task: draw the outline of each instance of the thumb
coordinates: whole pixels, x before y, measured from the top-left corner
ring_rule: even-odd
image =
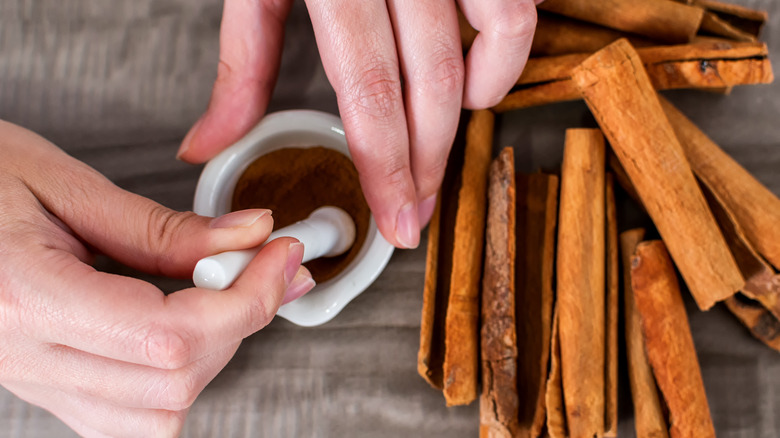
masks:
[[[124,264],[148,273],[183,278],[191,276],[195,265],[201,258],[229,250],[243,249],[257,246],[266,241],[273,228],[273,221],[270,210],[254,209],[233,212],[216,218],[203,217],[191,212],[177,212],[142,197],[125,192],[113,194],[101,205],[86,203],[79,205],[84,211],[80,217],[92,217],[86,221],[68,221],[71,228],[86,241],[101,252]]]
[[[19,151],[9,147],[8,152],[25,170],[16,174],[47,211],[64,223],[77,236],[93,248],[129,266],[149,273],[177,277],[189,277],[198,259],[224,251],[249,248],[264,243],[274,226],[270,211],[256,209],[230,213],[215,219],[196,215],[191,212],[176,212],[144,197],[122,190],[92,168],[68,155],[32,132],[19,128],[8,128],[10,144],[25,145],[24,153],[16,157]]]
[[[177,212],[148,199],[121,189],[96,172],[89,169],[65,183],[44,191],[48,196],[40,196],[47,209],[69,226],[73,232],[94,249],[130,267],[153,274],[182,278],[191,276],[195,265],[199,259],[224,251],[249,248],[260,245],[267,240],[274,226],[270,210],[254,209],[232,212],[217,218],[204,217],[191,212]]]

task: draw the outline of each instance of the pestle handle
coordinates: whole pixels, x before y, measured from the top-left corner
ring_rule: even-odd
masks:
[[[355,240],[356,230],[354,222],[348,213],[338,207],[326,206],[317,209],[306,219],[273,232],[269,237],[266,243],[280,237],[292,237],[298,239],[304,246],[303,263],[321,257],[330,257],[342,254],[351,248]],[[262,246],[243,250],[225,252],[201,259],[196,265],[193,275],[194,286],[214,290],[223,290],[231,286],[235,280],[245,269],[262,247]]]

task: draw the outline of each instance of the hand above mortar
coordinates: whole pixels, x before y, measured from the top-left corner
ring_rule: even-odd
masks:
[[[400,248],[414,248],[419,244],[420,228],[431,218],[460,115],[461,106],[474,109],[494,106],[513,86],[524,66],[530,49],[536,22],[535,2],[531,0],[486,2],[462,0],[459,4],[466,18],[480,32],[465,59],[461,49],[455,1],[422,2],[406,0],[367,2],[308,0],[307,4],[325,71],[335,91],[352,157],[359,172],[364,194],[382,233],[389,242]],[[208,110],[190,130],[179,151],[179,159],[195,163],[204,162],[246,134],[264,115],[278,74],[284,26],[291,4],[291,0],[246,2],[227,0],[224,7],[219,68]]]

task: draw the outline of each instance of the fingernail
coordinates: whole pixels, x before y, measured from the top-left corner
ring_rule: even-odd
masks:
[[[297,241],[289,245],[284,275],[285,282],[289,287],[292,281],[295,277],[301,265],[304,251],[304,245]]]
[[[433,214],[436,204],[437,198],[437,194],[433,194],[418,204],[418,218],[420,227],[422,227],[429,222]]]
[[[410,203],[401,208],[397,218],[396,229],[396,238],[400,245],[406,248],[412,249],[417,247],[419,243],[420,233],[419,221],[417,212],[413,203]]]
[[[299,298],[311,290],[316,284],[312,277],[310,272],[304,266],[300,266],[292,281],[287,289],[283,300],[283,304],[286,304]]]
[[[203,120],[202,116],[191,128],[184,138],[176,155],[176,160],[181,160],[181,158],[189,149],[191,145],[192,140],[199,128]]]
[[[266,209],[250,209],[248,210],[242,210],[229,213],[226,214],[211,220],[209,227],[213,229],[220,229],[231,228],[248,227],[254,224],[261,218],[272,213],[271,211]]]

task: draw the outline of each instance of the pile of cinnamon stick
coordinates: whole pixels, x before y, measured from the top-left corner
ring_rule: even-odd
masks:
[[[772,82],[773,76],[766,46],[756,40],[767,14],[711,0],[674,1],[670,0],[548,0],[540,5],[540,21],[531,58],[515,89],[494,109],[471,112],[463,154],[453,154],[429,231],[418,371],[431,385],[443,391],[447,405],[469,404],[479,397],[481,437],[616,437],[618,418],[618,354],[627,355],[637,436],[708,437],[715,433],[677,276],[678,271],[701,311],[723,302],[760,341],[780,352],[780,250],[780,200],[723,151],[657,91],[667,88],[694,88],[727,93],[733,86]],[[583,98],[601,129],[567,129],[560,174],[517,174],[512,147],[504,148],[494,159],[492,148],[496,113],[530,106]],[[616,181],[646,210],[657,230],[619,230],[615,192]],[[623,354],[618,347],[621,259],[626,347]],[[463,27],[464,48],[473,40],[475,30]],[[661,240],[644,240],[657,231]]]

